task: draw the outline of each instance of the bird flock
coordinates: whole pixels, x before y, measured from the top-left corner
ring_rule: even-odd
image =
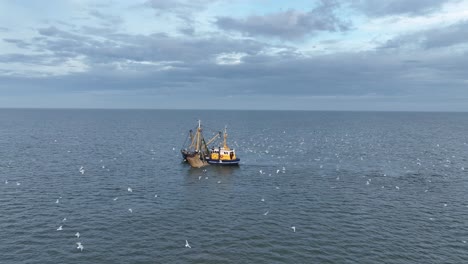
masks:
[[[274,168],[270,174],[267,169],[261,169],[258,171],[260,175],[265,175],[272,176],[272,174],[282,174],[286,173],[286,169],[284,166],[281,168]],[[76,244],[76,251],[83,252],[85,247],[81,241],[82,237],[79,231],[75,230],[72,232],[75,232],[74,236],[76,239],[75,246]],[[56,231],[60,231],[63,232],[67,230],[66,223],[67,219],[66,217],[62,220],[61,224],[56,227]],[[80,166],[78,170],[79,175],[85,176],[86,171],[84,166]],[[371,178],[366,177],[365,182],[365,186],[373,186],[373,182]],[[416,166],[421,166],[425,162],[418,158],[414,161]],[[444,167],[447,167],[451,165],[451,160],[447,158],[444,162],[445,162]],[[60,206],[61,202],[62,196],[55,199],[55,204]],[[267,217],[270,213],[271,208],[267,210],[263,210],[263,215]],[[191,249],[192,247],[186,239],[185,242],[185,248]],[[132,187],[128,185],[127,190],[128,193],[133,193],[134,191]],[[400,186],[394,185],[386,187],[391,187],[398,191],[400,190]],[[294,233],[296,233],[296,225],[291,225],[290,229]],[[323,158],[315,158],[314,161],[319,162],[323,161]],[[128,212],[133,215],[134,211],[132,208],[128,208]],[[360,156],[358,160],[365,161],[364,156]],[[322,169],[324,168],[324,164],[319,164],[318,168]],[[16,186],[20,186],[22,182],[16,181]],[[197,180],[201,181],[204,177],[200,175]],[[104,164],[100,168],[109,170]],[[336,176],[336,182],[341,180],[339,176]],[[111,200],[116,201],[120,198],[119,197],[115,197]],[[261,202],[265,202],[265,198],[263,196],[260,200]],[[447,203],[443,203],[443,207],[447,207],[449,205]],[[4,182],[6,184],[10,184],[7,178]],[[380,176],[387,177],[387,173],[384,173]],[[276,191],[280,189],[280,186],[275,186]],[[463,171],[466,169],[462,166],[459,170]],[[207,180],[210,178],[206,175],[203,179]],[[220,184],[223,182],[219,179],[216,183]],[[158,194],[154,194],[154,198],[158,198]],[[429,220],[434,221],[434,217],[430,217]],[[202,172],[207,173],[206,169],[203,169]],[[382,185],[381,187],[383,190],[386,186]],[[428,193],[428,188],[423,191]],[[462,240],[463,244],[467,241]],[[337,158],[340,155],[335,154]],[[272,214],[276,213],[273,210]],[[268,151],[264,153],[269,154]],[[427,181],[430,183],[430,180]],[[138,189],[135,190],[138,192]],[[138,210],[135,212],[138,213]]]

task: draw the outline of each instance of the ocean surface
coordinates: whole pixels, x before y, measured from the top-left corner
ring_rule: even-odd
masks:
[[[293,263],[468,263],[468,113],[425,113],[266,111],[107,110],[42,110],[0,109],[0,263]],[[198,118],[202,120],[206,136],[227,126],[229,135],[228,142],[242,160],[239,167],[208,167],[194,170],[181,160],[180,150],[190,128],[196,127]],[[83,250],[77,249],[77,241],[83,245]]]

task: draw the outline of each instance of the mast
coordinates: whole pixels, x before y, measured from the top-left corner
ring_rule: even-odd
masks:
[[[227,132],[227,126],[225,126],[224,135],[224,143],[223,141],[224,145],[224,149],[229,150],[230,150],[228,146],[227,145],[227,135],[228,137]]]
[[[201,141],[200,136],[201,138],[201,120],[198,120],[197,136],[197,140],[195,150],[198,151],[200,150]]]

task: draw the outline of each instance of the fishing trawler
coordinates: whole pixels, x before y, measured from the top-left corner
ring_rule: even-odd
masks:
[[[238,165],[240,160],[237,156],[234,149],[230,149],[227,145],[227,129],[224,130],[223,145],[218,147],[212,146],[210,150],[209,146],[215,142],[215,140],[221,137],[222,132],[217,133],[207,142],[205,141],[200,119],[195,133],[190,129],[188,139],[190,144],[184,144],[185,147],[181,149],[182,158],[195,168],[200,168],[210,164],[225,165]]]
[[[207,162],[210,164],[225,165],[238,165],[240,161],[240,159],[236,156],[235,149],[232,149],[228,147],[227,142],[227,129],[226,126],[223,135],[224,140],[223,141],[223,146],[221,147],[213,147],[211,148],[209,157],[207,158]]]

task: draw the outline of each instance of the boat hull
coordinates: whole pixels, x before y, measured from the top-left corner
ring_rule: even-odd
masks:
[[[230,166],[235,166],[239,165],[240,159],[228,160],[222,160],[214,159],[216,160],[211,159],[207,159],[207,162],[212,165]]]

